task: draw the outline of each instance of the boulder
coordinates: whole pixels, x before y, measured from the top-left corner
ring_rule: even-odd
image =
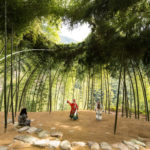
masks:
[[[82,147],[86,146],[86,143],[84,142],[72,142],[71,145],[74,146],[78,146]]]
[[[93,145],[92,143],[91,150],[99,150],[100,148],[99,144],[98,143],[94,143]]]
[[[50,136],[53,137],[62,138],[63,134],[62,132],[54,131],[50,133]]]
[[[31,127],[25,132],[30,133],[35,133],[37,129],[36,127]]]
[[[60,149],[63,150],[71,150],[71,145],[69,141],[65,140],[61,142],[60,145]]]
[[[32,136],[26,135],[18,135],[13,138],[16,140],[18,140],[23,142],[32,144],[39,139]]]
[[[0,150],[8,150],[8,148],[4,146],[0,146]]]
[[[140,146],[145,147],[146,147],[146,144],[142,142],[135,139],[133,139],[129,141],[131,141],[131,142]]]
[[[27,126],[23,126],[25,127],[21,127],[19,130],[18,128],[18,132],[23,132],[29,129],[31,127]]]
[[[118,150],[129,150],[129,149],[125,144],[121,143],[114,143],[116,144],[112,144],[112,147]]]
[[[101,142],[100,145],[102,150],[112,150],[112,147],[106,142]]]
[[[49,137],[50,133],[48,131],[44,130],[38,133],[38,137],[42,138]]]
[[[134,150],[139,150],[140,149],[138,145],[133,143],[129,141],[125,141],[124,139],[123,143],[127,145],[129,149]]]

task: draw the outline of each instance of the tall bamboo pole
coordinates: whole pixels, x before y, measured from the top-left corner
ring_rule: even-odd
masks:
[[[12,67],[13,61],[12,55],[13,49],[13,24],[12,27],[12,31],[11,44],[11,101],[12,115],[12,122],[14,125],[14,114],[13,101],[13,65]]]
[[[5,131],[7,128],[7,103],[6,105],[7,97],[7,86],[6,88],[7,84],[7,0],[5,0],[5,56],[4,71],[4,112],[5,126]]]
[[[118,111],[119,99],[120,87],[121,79],[122,69],[122,65],[120,68],[120,72],[119,79],[118,88],[117,99],[116,108],[115,121],[114,130],[114,134],[116,134],[117,125]]]

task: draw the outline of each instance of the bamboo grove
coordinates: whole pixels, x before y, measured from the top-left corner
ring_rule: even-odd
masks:
[[[74,0],[64,0],[60,1],[54,0],[43,0],[42,2],[38,0],[0,0],[0,49],[0,79],[1,83],[0,88],[0,110],[5,112],[5,130],[7,127],[7,120],[8,112],[12,113],[12,122],[22,107],[27,107],[28,111],[34,112],[43,111],[48,111],[67,110],[66,100],[76,98],[81,109],[90,110],[94,110],[95,101],[100,101],[104,108],[105,113],[111,113],[111,111],[116,111],[114,127],[114,133],[116,133],[118,113],[121,112],[122,117],[133,117],[139,120],[141,115],[145,115],[145,119],[149,122],[150,93],[149,95],[150,83],[150,46],[149,42],[150,36],[150,14],[149,12],[150,4],[148,0],[85,0],[78,1]],[[88,23],[91,28],[91,33],[83,42],[75,44],[60,44],[58,33],[62,22],[66,22],[72,27],[79,24]]]

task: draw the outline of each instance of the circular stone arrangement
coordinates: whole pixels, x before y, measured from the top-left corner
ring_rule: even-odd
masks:
[[[19,127],[17,122],[15,122],[14,126],[16,130],[17,130],[19,134],[18,135],[14,137],[14,142],[18,141],[21,142],[34,146],[51,149],[69,150],[73,150],[75,148],[79,147],[79,149],[88,149],[86,148],[93,150],[142,150],[146,149],[148,150],[150,147],[150,142],[146,142],[144,138],[138,137],[136,139],[132,139],[129,141],[125,141],[125,140],[119,143],[111,144],[110,144],[106,142],[101,142],[99,143],[92,141],[87,142],[87,143],[80,141],[69,142],[68,140],[63,140],[63,133],[58,131],[57,131],[55,127],[52,127],[50,131],[44,130],[42,128],[30,127],[29,126]],[[3,147],[5,146],[0,147],[0,150],[9,150],[13,144],[13,143],[8,146],[9,147]]]

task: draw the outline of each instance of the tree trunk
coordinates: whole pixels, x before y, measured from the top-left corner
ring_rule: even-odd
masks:
[[[90,74],[90,70],[89,68],[89,72],[88,85],[88,96],[87,109],[89,109],[90,101],[90,78],[91,72]]]
[[[137,105],[138,111],[137,109],[138,115],[138,120],[140,118],[139,107],[140,103],[139,98],[138,87],[137,80],[134,67],[132,63],[133,74],[134,72],[134,78],[136,86],[136,90],[137,100]]]
[[[107,107],[108,99],[108,95],[107,86],[106,79],[105,70],[104,72],[104,76],[105,84],[106,96],[105,111],[105,114],[108,108]]]
[[[13,59],[12,61],[13,57],[12,59],[13,45],[13,24],[12,26],[12,31],[11,44],[11,101],[12,115],[12,122],[14,125],[14,115],[13,102],[13,68],[12,63],[13,65]]]
[[[6,104],[7,98],[7,86],[6,88],[7,84],[7,1],[5,0],[5,56],[4,71],[4,115],[5,125],[4,126],[6,131],[7,127],[7,102]]]
[[[120,68],[120,72],[119,79],[118,88],[117,99],[116,108],[115,121],[114,130],[114,134],[116,134],[117,124],[118,112],[119,98],[120,89],[121,77],[122,69],[122,65]]]
[[[103,74],[103,69],[101,65],[101,103],[103,107],[103,77],[102,72]]]
[[[134,99],[134,105],[135,115],[135,120],[137,117],[136,111],[137,113],[136,106],[136,101],[134,88],[133,82],[129,71],[128,69],[128,74],[130,79],[132,88]]]
[[[149,121],[149,114],[148,103],[147,98],[146,89],[144,83],[143,77],[139,67],[138,65],[137,67],[139,74],[142,87],[143,91],[144,98],[145,104],[145,110],[146,116],[146,120]]]

